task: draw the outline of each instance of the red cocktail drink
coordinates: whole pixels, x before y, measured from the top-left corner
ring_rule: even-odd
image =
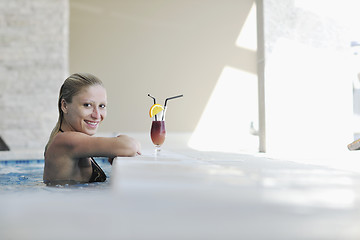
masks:
[[[159,147],[164,143],[166,134],[165,123],[165,121],[154,121],[152,122],[151,133],[151,137],[152,141],[155,145]]]
[[[164,143],[166,134],[165,123],[165,117],[167,101],[173,99],[178,98],[183,96],[184,95],[173,96],[175,97],[166,98],[164,106],[161,105],[156,103],[156,99],[152,96],[149,93],[148,96],[152,98],[154,100],[154,104],[151,107],[149,111],[149,116],[153,119],[151,129],[151,133],[150,133],[152,141],[154,144],[156,148],[155,149],[155,156],[159,153],[161,149],[161,145]]]

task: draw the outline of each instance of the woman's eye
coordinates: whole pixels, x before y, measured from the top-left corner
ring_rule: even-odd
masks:
[[[86,103],[82,105],[85,107],[91,107],[91,104],[90,103]]]
[[[104,104],[100,104],[99,107],[102,108],[106,108],[106,105]]]

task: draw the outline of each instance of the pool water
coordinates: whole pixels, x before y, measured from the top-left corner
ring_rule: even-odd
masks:
[[[0,191],[18,191],[47,190],[52,187],[56,188],[77,189],[81,188],[92,189],[104,189],[109,188],[109,184],[111,176],[111,166],[105,158],[96,158],[96,161],[104,171],[108,178],[105,182],[97,183],[87,183],[71,185],[57,185],[50,187],[46,186],[43,182],[43,174],[44,160],[34,160],[4,161],[0,161]]]

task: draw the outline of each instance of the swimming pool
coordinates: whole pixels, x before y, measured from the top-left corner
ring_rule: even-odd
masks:
[[[48,187],[44,184],[42,179],[43,175],[44,159],[40,160],[18,160],[0,161],[0,191],[5,192],[33,191],[49,190],[50,187]],[[77,189],[81,188],[92,189],[99,189],[110,188],[109,184],[111,176],[111,166],[105,158],[96,158],[96,162],[101,166],[108,178],[105,182],[88,183],[71,185],[59,185],[53,186],[56,188]]]

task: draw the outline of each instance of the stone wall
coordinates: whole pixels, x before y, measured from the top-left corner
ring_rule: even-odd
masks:
[[[9,146],[11,150],[37,149],[43,149],[51,130],[55,124],[57,117],[56,101],[60,86],[68,72],[68,60],[69,4],[68,0],[0,0],[0,136]]]

